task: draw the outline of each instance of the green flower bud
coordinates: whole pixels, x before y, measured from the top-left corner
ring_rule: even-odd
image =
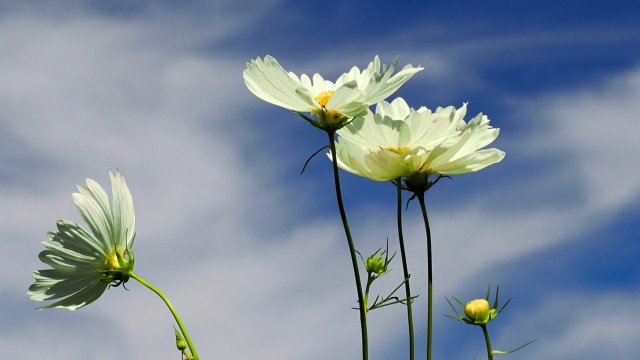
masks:
[[[181,351],[185,349],[186,349],[187,345],[186,341],[181,339],[176,341],[177,348]]]
[[[182,336],[178,331],[178,330],[174,328],[176,340],[176,345],[178,349],[178,350],[182,351],[186,349],[187,348],[187,344],[183,337]]]
[[[387,271],[387,262],[383,254],[377,256],[373,255],[369,256],[366,262],[366,266],[367,272],[371,273],[375,273],[379,275]]]

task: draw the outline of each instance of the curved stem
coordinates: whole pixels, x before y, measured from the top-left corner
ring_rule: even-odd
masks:
[[[415,355],[414,344],[413,316],[412,313],[412,303],[409,279],[410,275],[408,269],[404,243],[402,227],[402,195],[401,178],[396,179],[397,191],[397,220],[399,244],[405,281],[405,290],[407,302],[407,312],[408,324],[409,338],[410,360],[414,360]]]
[[[336,194],[339,210],[348,244],[350,252],[355,279],[356,284],[359,307],[361,330],[362,350],[363,360],[368,360],[368,342],[366,316],[366,305],[364,301],[362,287],[358,266],[356,253],[346,215],[342,199],[340,183],[338,169],[336,152],[334,135],[335,131],[327,131],[329,139],[329,145],[332,157],[332,161]]]
[[[177,312],[167,297],[157,288],[136,274],[131,271],[128,275],[139,282],[143,285],[148,288],[159,296],[165,303],[169,309],[177,323],[184,338],[191,352],[191,354],[194,360],[199,360],[199,357],[192,341],[191,340],[187,331]]]
[[[481,324],[480,326],[482,329],[484,336],[487,350],[488,360],[493,360],[493,354],[492,350],[489,335],[486,326],[486,324]]]
[[[427,245],[428,288],[428,295],[427,334],[427,359],[430,360],[432,351],[432,338],[433,334],[432,329],[433,289],[432,255],[431,236],[430,227],[424,199],[424,192],[415,194],[419,201],[426,229]]]

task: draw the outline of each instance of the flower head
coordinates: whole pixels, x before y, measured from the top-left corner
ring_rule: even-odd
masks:
[[[46,249],[39,254],[40,260],[52,269],[36,270],[33,274],[35,281],[30,287],[28,292],[32,300],[40,301],[56,299],[62,299],[40,308],[66,308],[72,310],[85,306],[98,299],[110,284],[116,286],[127,281],[133,268],[134,258],[131,249],[135,235],[134,231],[135,217],[132,198],[121,172],[110,173],[112,188],[112,199],[111,204],[105,190],[95,180],[87,179],[86,186],[77,185],[79,192],[73,194],[72,198],[79,212],[88,225],[90,232],[74,222],[60,220],[57,224],[57,231],[49,232],[50,242],[42,242]]]
[[[392,76],[397,64],[397,58],[389,67],[381,66],[378,56],[361,72],[357,67],[353,67],[349,72],[342,75],[334,82],[325,79],[317,73],[310,77],[303,73],[300,77],[291,72],[287,72],[273,57],[266,55],[264,59],[258,58],[249,62],[243,73],[245,84],[252,93],[263,100],[290,110],[300,113],[309,112],[319,118],[319,122],[311,122],[315,126],[325,128],[337,129],[343,126],[348,118],[365,115],[369,106],[374,104],[388,97],[417,72],[424,68],[421,67],[406,66],[396,74]]]
[[[398,98],[390,103],[383,101],[378,104],[375,114],[368,111],[366,116],[355,119],[337,132],[339,139],[336,145],[337,162],[340,167],[355,174],[379,181],[385,181],[401,178],[413,181],[431,176],[463,174],[477,171],[502,160],[505,155],[503,151],[496,149],[481,149],[495,140],[500,130],[490,127],[488,117],[480,113],[467,123],[463,120],[466,113],[466,103],[459,110],[453,107],[439,108],[434,112],[424,107],[417,110],[410,108],[403,99]]]

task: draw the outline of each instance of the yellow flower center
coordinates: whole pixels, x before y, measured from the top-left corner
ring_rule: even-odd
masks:
[[[330,90],[328,91],[323,91],[313,99],[322,107],[325,109],[328,102],[331,97],[335,92],[336,91]]]
[[[104,262],[105,267],[109,270],[118,270],[120,269],[120,265],[118,259],[118,253],[122,258],[123,254],[123,248],[114,248],[107,256],[107,257]]]
[[[411,148],[407,147],[396,148],[392,147],[386,147],[388,148],[384,148],[384,150],[387,150],[395,153],[399,155],[402,155],[408,151],[412,150]]]

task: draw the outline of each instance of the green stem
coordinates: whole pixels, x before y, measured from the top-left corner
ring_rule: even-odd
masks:
[[[397,216],[398,236],[405,282],[405,288],[407,303],[407,312],[408,324],[409,338],[410,360],[414,360],[415,355],[414,344],[414,331],[413,326],[412,303],[409,280],[410,274],[409,275],[403,237],[402,224],[402,195],[401,178],[396,179],[397,191]]]
[[[361,281],[359,273],[356,251],[354,245],[348,223],[342,199],[340,183],[338,170],[336,150],[334,137],[335,133],[334,131],[327,131],[329,139],[329,145],[332,158],[333,170],[337,201],[350,252],[355,279],[356,284],[359,308],[361,331],[362,350],[363,360],[368,360],[368,342],[366,316],[366,305],[364,301]]]
[[[480,326],[482,329],[484,336],[487,350],[488,360],[493,360],[493,354],[491,346],[491,344],[488,332],[486,326],[486,324],[481,324]]]
[[[367,313],[368,311],[368,298],[371,284],[373,283],[373,278],[371,275],[371,273],[369,273],[367,279],[367,283],[365,289],[363,301],[364,303],[365,312]]]
[[[419,201],[426,229],[427,244],[428,290],[428,296],[427,333],[427,360],[431,360],[432,346],[432,338],[433,334],[432,329],[433,289],[432,253],[431,239],[431,235],[429,222],[425,204],[424,192],[415,194]]]
[[[131,271],[128,275],[142,284],[158,295],[165,303],[169,309],[177,323],[186,342],[190,350],[194,360],[200,360],[196,350],[194,345],[186,329],[177,312],[167,297],[157,288],[136,274]]]

